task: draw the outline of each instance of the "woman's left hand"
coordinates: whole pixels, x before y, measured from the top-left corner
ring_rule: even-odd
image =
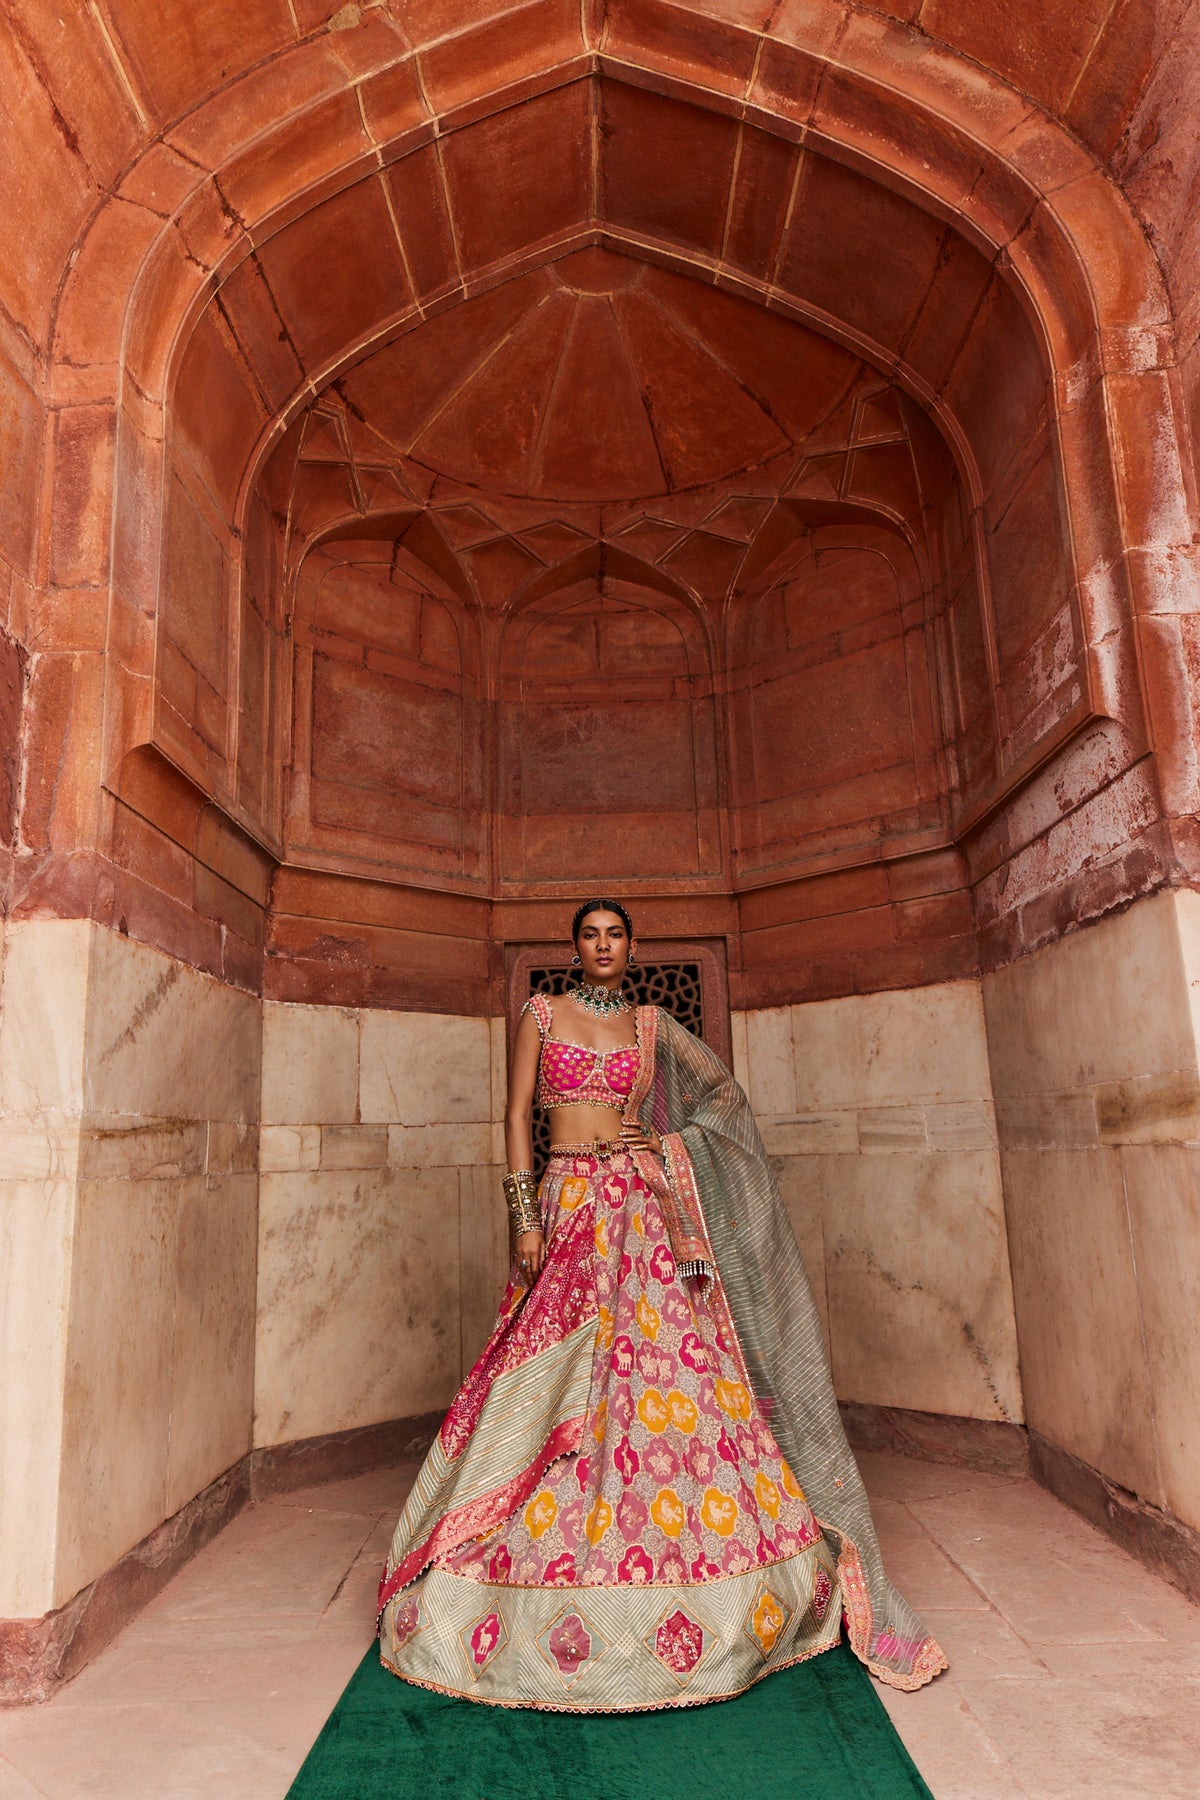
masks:
[[[662,1141],[652,1129],[648,1131],[636,1120],[623,1120],[620,1133],[622,1145],[626,1150],[646,1152],[660,1157],[662,1153]]]

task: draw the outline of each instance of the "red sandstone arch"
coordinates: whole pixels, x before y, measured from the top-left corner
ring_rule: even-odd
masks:
[[[506,608],[506,633],[511,627],[517,614],[589,579],[618,581],[669,597],[695,613],[700,630],[705,635],[706,616],[696,604],[696,595],[688,585],[641,558],[602,542],[588,545],[532,578],[514,592]]]
[[[99,209],[54,311],[52,401],[57,408],[50,533],[41,555],[62,625],[50,641],[75,660],[71,680],[96,690],[105,645],[108,701],[104,766],[113,772],[130,746],[154,739],[153,617],[160,576],[159,519],[170,396],[203,379],[223,441],[198,435],[197,450],[212,457],[238,443],[241,490],[217,495],[235,529],[272,436],[333,372],[403,321],[373,300],[358,319],[323,325],[318,293],[295,370],[287,364],[287,333],[267,326],[253,257],[285,256],[285,239],[349,217],[354,192],[404,172],[410,199],[441,158],[471,160],[471,133],[492,150],[527,109],[592,106],[599,81],[628,110],[663,108],[738,138],[739,150],[783,168],[795,145],[837,172],[831,193],[860,189],[882,216],[924,218],[927,241],[946,224],[945,267],[993,263],[981,304],[1018,336],[1032,319],[1045,358],[1067,522],[1074,536],[1074,600],[1085,645],[1080,702],[1051,734],[1016,748],[1008,775],[1019,781],[1092,713],[1116,717],[1136,758],[1144,701],[1168,814],[1196,804],[1193,729],[1176,711],[1185,653],[1180,616],[1194,605],[1189,530],[1169,382],[1170,319],[1157,266],[1122,196],[1092,157],[1040,108],[953,51],[927,46],[915,60],[906,33],[866,12],[740,24],[688,7],[610,7],[583,15],[539,3],[455,32],[451,44],[406,45],[383,19],[282,52],[191,114],[135,160]],[[975,501],[982,484],[964,421],[979,417],[979,393],[938,394],[920,360],[921,320],[890,344],[874,323],[757,277],[739,254],[737,190],[726,189],[721,240],[705,239],[701,205],[685,231],[623,205],[539,232],[518,217],[502,221],[508,243],[480,241],[475,266],[402,270],[422,317],[489,282],[499,254],[505,273],[596,237],[756,296],[772,311],[792,307],[888,369],[937,415]],[[32,839],[46,848],[98,834],[81,786],[41,798],[33,785]],[[251,380],[237,392],[234,294],[242,329],[267,345]],[[211,758],[192,775],[215,785],[229,811],[257,830]],[[94,603],[60,604],[72,594],[106,595],[108,620],[98,631]],[[48,658],[34,680],[37,689],[62,676]],[[955,291],[949,278],[934,298],[948,307]],[[111,487],[96,482],[108,446]]]
[[[751,875],[703,874],[646,906],[654,932],[727,939],[736,1007],[948,979],[1017,954],[1158,884],[1200,878],[1196,847],[1194,495],[1186,432],[1199,421],[1188,241],[1197,150],[1192,109],[1175,104],[1193,69],[1163,39],[1196,26],[1200,8],[1063,0],[1010,8],[963,0],[519,0],[102,0],[62,10],[15,0],[0,55],[0,141],[19,201],[0,230],[27,235],[0,264],[0,437],[10,479],[0,500],[0,596],[21,648],[0,634],[0,858],[15,778],[3,765],[29,670],[24,784],[15,907],[100,917],[234,983],[284,998],[497,1013],[499,942],[544,937],[560,898],[547,883],[495,883],[383,853],[338,884],[278,828],[287,630],[301,630],[318,571],[355,532],[406,545],[476,664],[600,573],[695,644],[708,629],[718,673],[744,613],[814,609],[825,601],[822,551],[861,558],[906,539],[915,565],[879,613],[925,643],[958,733],[914,746],[914,829],[820,848],[799,873],[773,850],[796,833],[765,822]],[[701,583],[720,536],[699,518],[689,561],[557,548],[481,580],[473,542],[457,537],[326,387],[394,335],[452,334],[470,306],[592,243],[618,248],[663,275],[750,297],[761,321],[794,314],[872,361],[910,423],[952,444],[958,477],[904,505],[887,441],[857,433],[758,502],[785,515],[781,540],[731,548],[724,600]],[[1031,1388],[1033,1424],[1151,1499],[1182,1493],[1137,1445],[1100,1442],[1122,1405],[1114,1384],[1095,1434]],[[513,204],[487,207],[488,184],[542,143],[563,148],[529,163]],[[1046,1198],[1014,1174],[1009,1218],[1016,1250]],[[761,734],[764,763],[812,751],[787,720]],[[792,678],[812,642],[764,630],[754,647],[760,666],[783,644]],[[1045,1288],[1028,1298],[1034,1377],[1044,1356]],[[639,171],[666,149],[687,180],[639,184]],[[466,651],[432,671],[466,692]],[[313,444],[299,509],[290,472]],[[891,246],[894,274],[875,280],[878,243]],[[1058,561],[1020,560],[1043,540],[1059,546]],[[796,795],[766,792],[781,815]]]

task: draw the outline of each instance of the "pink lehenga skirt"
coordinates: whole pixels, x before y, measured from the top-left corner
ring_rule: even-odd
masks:
[[[400,1516],[380,1592],[381,1660],[401,1678],[493,1704],[585,1711],[623,1711],[702,1703],[736,1694],[767,1674],[827,1649],[838,1640],[841,1609],[836,1561],[755,1400],[719,1277],[687,1277],[676,1266],[659,1197],[627,1153],[602,1158],[582,1148],[553,1155],[540,1192],[548,1246],[546,1266],[529,1295],[510,1284],[492,1338],[455,1399]]]

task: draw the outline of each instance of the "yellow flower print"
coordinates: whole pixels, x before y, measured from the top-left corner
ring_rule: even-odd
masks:
[[[600,1257],[607,1258],[609,1247],[607,1221],[603,1216],[596,1220],[594,1231],[596,1251]]]
[[[695,1431],[698,1421],[698,1410],[696,1404],[690,1397],[679,1390],[673,1390],[665,1397],[671,1424],[685,1434],[690,1435]]]
[[[781,1508],[781,1500],[779,1490],[775,1483],[762,1472],[757,1472],[755,1479],[755,1492],[759,1509],[773,1519],[778,1519]]]
[[[553,1495],[547,1490],[541,1490],[526,1506],[524,1514],[524,1522],[532,1538],[539,1539],[553,1524],[557,1516],[557,1506]]]
[[[728,1538],[735,1528],[739,1511],[736,1500],[712,1486],[705,1490],[700,1510],[701,1521],[707,1527]]]
[[[603,1443],[607,1426],[608,1406],[607,1397],[600,1402],[596,1410],[592,1424],[592,1432],[597,1443]]]
[[[641,1211],[633,1213],[632,1222],[633,1228],[636,1234],[643,1237],[645,1236],[643,1218]]]
[[[661,1322],[659,1313],[643,1295],[637,1302],[636,1313],[637,1322],[644,1336],[652,1341],[656,1340]]]
[[[685,1509],[677,1494],[671,1488],[662,1488],[658,1493],[650,1508],[651,1516],[654,1522],[668,1537],[677,1538],[680,1534],[686,1519]]]
[[[661,1393],[653,1387],[645,1389],[638,1402],[637,1412],[639,1418],[649,1431],[657,1434],[663,1432],[670,1420],[669,1408]]]
[[[598,1545],[613,1522],[613,1512],[611,1506],[601,1497],[597,1497],[585,1521],[585,1532],[592,1545]]]
[[[607,1307],[602,1306],[598,1307],[598,1321],[596,1337],[596,1347],[601,1350],[606,1350],[610,1349],[614,1340],[615,1328],[615,1321],[613,1313]]]
[[[774,1647],[785,1622],[785,1615],[780,1605],[768,1591],[764,1590],[752,1615],[752,1628],[762,1648],[764,1655],[769,1655]]]
[[[744,1422],[750,1420],[752,1409],[751,1399],[747,1389],[742,1383],[723,1379],[718,1379],[715,1384],[715,1389],[717,1401],[722,1410],[732,1419]]]
[[[781,1481],[784,1492],[792,1498],[797,1500],[804,1501],[805,1495],[786,1461],[781,1458]]]
[[[562,1212],[569,1213],[575,1210],[587,1196],[588,1184],[586,1179],[572,1177],[564,1180],[559,1191],[559,1207]]]

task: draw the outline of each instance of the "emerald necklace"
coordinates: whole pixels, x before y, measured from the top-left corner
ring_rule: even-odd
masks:
[[[612,989],[584,980],[569,990],[570,998],[593,1015],[602,1018],[620,1014],[630,1009],[631,1001],[618,989]]]

